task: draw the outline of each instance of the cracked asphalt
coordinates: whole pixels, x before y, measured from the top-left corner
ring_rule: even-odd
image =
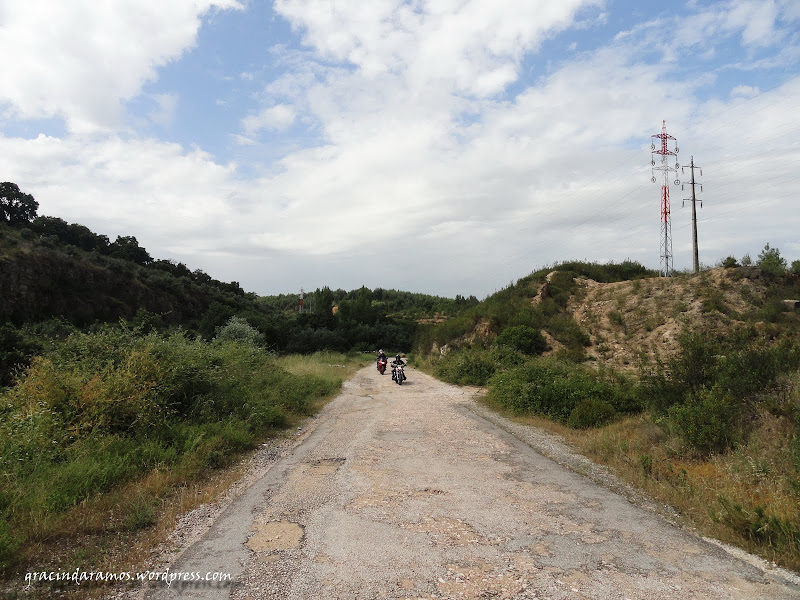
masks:
[[[173,572],[230,572],[233,583],[152,585],[138,594],[148,598],[318,599],[483,598],[570,600],[800,599],[800,581],[794,574],[769,568],[766,564],[680,529],[594,478],[577,473],[535,450],[523,427],[489,415],[474,401],[470,390],[447,385],[408,367],[408,381],[400,387],[371,367],[362,368],[312,423],[299,442],[225,508],[202,537],[188,547],[170,567]]]

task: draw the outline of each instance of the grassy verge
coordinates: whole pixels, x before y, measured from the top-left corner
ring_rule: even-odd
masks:
[[[178,333],[169,336],[145,335],[122,328],[107,328],[91,334],[75,333],[34,359],[15,385],[0,393],[0,465],[4,476],[0,484],[0,564],[11,587],[25,570],[132,569],[174,524],[176,516],[216,497],[241,475],[234,465],[242,455],[316,411],[339,390],[342,381],[365,363],[361,356],[323,353],[305,357],[275,357],[251,344],[232,341],[208,343]]]

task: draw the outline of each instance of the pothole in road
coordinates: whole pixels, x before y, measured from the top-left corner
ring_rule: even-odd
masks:
[[[334,458],[326,458],[314,460],[309,462],[309,471],[313,474],[319,474],[326,475],[335,473],[338,469],[345,461],[346,459],[342,457],[336,457]]]
[[[250,549],[258,552],[269,551],[276,551],[286,550],[299,547],[301,541],[304,533],[303,528],[297,523],[286,521],[277,521],[279,522],[255,523],[256,533],[247,541],[247,545]]]

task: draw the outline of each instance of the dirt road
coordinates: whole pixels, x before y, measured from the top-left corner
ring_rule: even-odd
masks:
[[[233,575],[233,584],[179,584],[151,586],[141,593],[147,598],[324,599],[423,598],[602,599],[606,600],[765,599],[800,599],[798,579],[791,574],[762,568],[757,561],[733,556],[720,547],[681,530],[616,493],[536,452],[498,418],[486,419],[467,391],[444,384],[408,368],[409,381],[399,387],[371,366],[360,371],[315,420],[311,432],[223,511],[211,528],[170,567],[173,572],[224,572]]]

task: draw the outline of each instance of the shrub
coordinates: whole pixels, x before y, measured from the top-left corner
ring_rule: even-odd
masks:
[[[571,427],[580,429],[599,426],[604,424],[611,420],[617,412],[611,404],[603,400],[588,398],[579,402],[577,406],[571,412],[567,422]]]
[[[525,325],[518,325],[516,326],[508,327],[501,332],[496,341],[498,345],[508,347],[523,353],[532,355],[542,353],[547,347],[547,343],[540,331]]]
[[[263,343],[264,337],[258,330],[254,328],[244,319],[233,315],[224,326],[217,328],[216,332],[215,341],[224,342],[235,342],[243,344],[256,345]]]
[[[688,397],[685,403],[672,406],[668,411],[669,422],[676,433],[692,447],[703,453],[720,451],[730,446],[737,437],[737,431],[733,424],[740,414],[740,406],[731,395],[717,389],[700,391]]]
[[[785,258],[781,257],[780,252],[777,248],[771,248],[767,243],[759,254],[756,264],[761,270],[770,275],[777,276],[784,274],[786,270],[787,262]]]
[[[537,358],[529,361],[519,367],[496,373],[489,381],[488,399],[515,412],[539,414],[566,423],[578,405],[585,401],[604,402],[615,411],[620,410],[629,411],[637,405],[629,384],[623,380],[615,380],[606,373],[596,371],[581,365],[562,362],[551,358]],[[590,412],[588,404],[576,414],[575,420],[585,411]],[[599,415],[603,409],[598,405],[593,407]]]
[[[465,349],[448,353],[437,363],[435,371],[437,375],[446,381],[462,385],[486,385],[490,378],[497,370],[498,366],[497,355],[487,350],[481,349]]]
[[[725,268],[734,268],[740,266],[736,258],[732,256],[729,256],[721,261],[720,265]]]

